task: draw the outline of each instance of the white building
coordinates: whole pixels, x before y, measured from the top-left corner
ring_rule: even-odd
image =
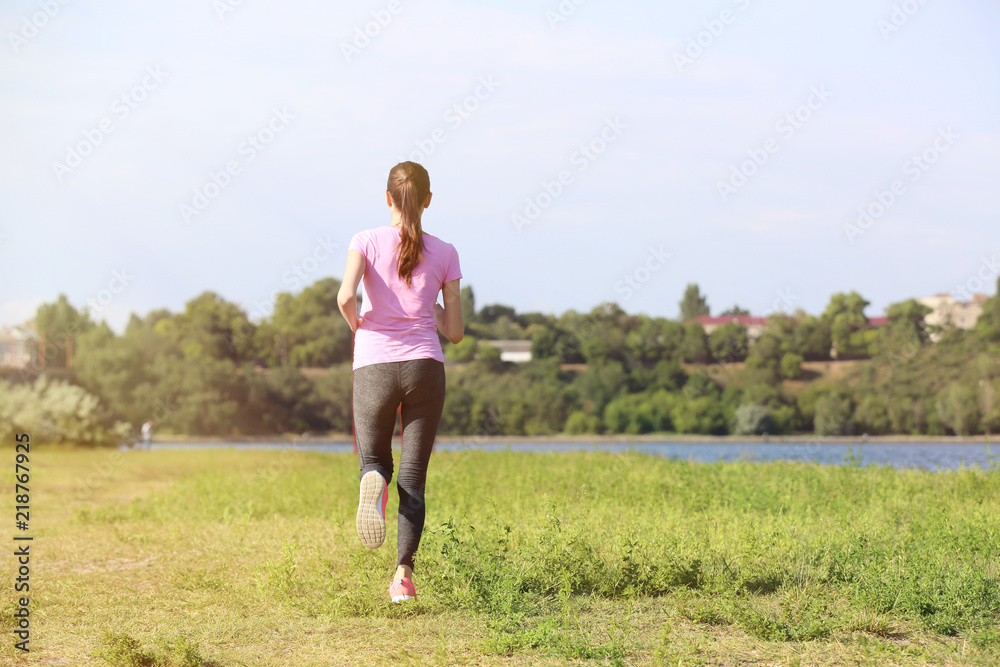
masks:
[[[531,352],[532,340],[514,340],[489,340],[481,341],[496,347],[500,350],[500,357],[502,361],[507,361],[517,363],[522,363],[531,361],[532,357]]]
[[[946,328],[953,327],[961,329],[972,329],[975,325],[983,310],[984,303],[989,297],[985,294],[973,294],[971,301],[957,301],[951,294],[941,293],[933,296],[918,298],[918,302],[932,309],[932,312],[925,316],[925,323],[929,326],[937,326]],[[932,340],[936,341],[942,336],[939,332],[931,335]]]
[[[0,368],[15,368],[22,369],[32,366],[36,363],[38,354],[38,336],[34,330],[26,326],[0,327]]]

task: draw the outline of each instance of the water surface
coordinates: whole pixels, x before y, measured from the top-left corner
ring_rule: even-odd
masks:
[[[803,442],[768,443],[759,441],[713,443],[709,442],[565,442],[540,442],[474,443],[439,442],[435,446],[436,451],[458,451],[467,450],[490,451],[545,452],[601,451],[621,453],[632,451],[650,455],[703,462],[728,461],[803,461],[831,465],[843,465],[851,463],[889,465],[896,468],[953,469],[977,465],[986,468],[1000,465],[995,454],[987,444],[953,443],[862,443],[854,444]],[[322,452],[352,452],[352,442],[328,443],[285,442],[223,443],[152,443],[151,449],[194,449],[217,448],[252,449],[291,449]]]

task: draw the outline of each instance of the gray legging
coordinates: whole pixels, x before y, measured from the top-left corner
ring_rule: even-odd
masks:
[[[395,425],[397,408],[401,403],[402,434],[402,450],[397,481],[399,497],[398,524],[398,564],[413,567],[413,557],[418,547],[425,519],[424,491],[428,464],[443,408],[445,393],[445,374],[443,362],[430,358],[371,364],[357,368],[353,374],[353,415],[362,476],[372,470],[378,471],[389,483],[393,473],[391,443]]]

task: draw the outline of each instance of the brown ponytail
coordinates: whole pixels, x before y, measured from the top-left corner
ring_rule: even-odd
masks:
[[[421,222],[421,217],[430,189],[429,176],[425,168],[414,162],[407,161],[397,164],[389,173],[387,188],[393,203],[401,211],[401,235],[397,268],[400,277],[406,282],[407,286],[411,287],[411,275],[418,262],[423,259],[423,244]]]

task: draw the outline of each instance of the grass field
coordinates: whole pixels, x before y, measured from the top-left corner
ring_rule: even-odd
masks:
[[[12,585],[17,565],[12,554],[0,559],[5,588],[1,663],[52,665],[487,665],[636,664],[690,665],[997,664],[1000,652],[1000,468],[929,472],[874,467],[668,461],[636,454],[436,452],[428,481],[428,517],[415,572],[419,600],[406,606],[388,603],[387,587],[395,562],[395,487],[390,495],[388,540],[377,552],[360,546],[354,527],[358,482],[356,457],[297,451],[169,450],[120,452],[34,447],[31,457],[31,655],[14,651]]]

